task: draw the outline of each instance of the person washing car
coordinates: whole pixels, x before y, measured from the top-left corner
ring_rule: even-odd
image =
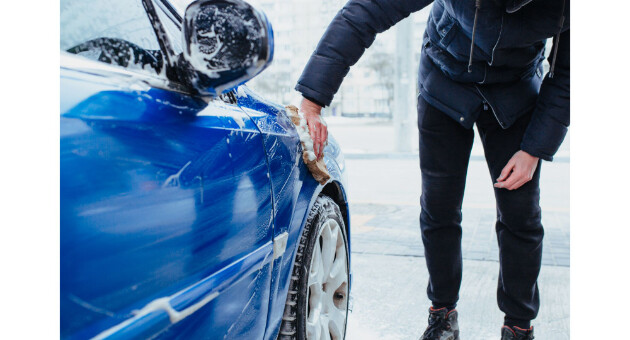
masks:
[[[540,160],[551,161],[565,137],[569,123],[570,36],[569,23],[569,0],[435,0],[424,35],[418,75],[419,92],[417,105],[422,186],[420,225],[429,277],[427,293],[431,302],[428,325],[421,339],[430,340],[460,339],[456,308],[462,276],[461,212],[467,169],[473,141],[473,124],[477,125],[492,178],[497,205],[496,231],[500,250],[500,269],[497,293],[498,305],[505,315],[501,339],[534,339],[531,323],[539,311],[538,275],[541,267],[543,231],[539,201]],[[321,157],[328,129],[320,118],[321,108],[329,105],[349,70],[373,42],[376,34],[385,31],[410,14],[429,5],[431,0],[350,0],[331,22],[306,66],[295,88],[304,96],[300,108],[306,118],[317,156]],[[545,41],[553,37],[553,46],[549,56],[550,70],[543,78]]]

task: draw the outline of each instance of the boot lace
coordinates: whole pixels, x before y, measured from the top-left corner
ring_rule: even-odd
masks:
[[[439,338],[443,332],[450,329],[450,324],[446,318],[440,317],[440,315],[430,314],[428,320],[428,326],[424,334],[423,339],[430,340],[439,340]]]

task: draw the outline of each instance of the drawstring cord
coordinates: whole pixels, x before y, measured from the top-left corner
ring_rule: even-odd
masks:
[[[560,40],[560,36],[564,23],[565,17],[564,15],[566,0],[563,1],[561,16],[559,20],[559,25],[560,29],[554,38],[554,48],[552,61],[549,74],[549,79],[554,77],[555,66],[557,57],[558,47]],[[481,6],[481,0],[475,0],[475,12],[471,42],[469,58],[468,69],[468,73],[472,73],[472,64],[474,48],[474,42],[475,38],[477,21],[478,17],[478,12]]]
[[[471,43],[469,58],[468,69],[468,73],[472,73],[472,62],[473,56],[474,44],[476,29],[478,14],[478,10],[480,9],[481,5],[481,0],[476,0],[475,3],[475,8],[476,6],[475,13],[473,27]]]
[[[549,73],[549,78],[553,78],[554,76],[555,65],[557,56],[558,47],[560,40],[560,36],[564,22],[565,18],[564,14],[565,8],[565,4],[566,0],[564,0],[563,3],[561,16],[559,22],[560,29],[559,31],[554,38],[554,48],[552,62]]]

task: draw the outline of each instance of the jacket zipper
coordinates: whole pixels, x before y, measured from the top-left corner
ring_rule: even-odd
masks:
[[[492,50],[491,60],[489,64],[491,66],[492,66],[494,62],[494,58],[495,52],[497,48],[502,35],[504,20],[504,14],[502,14],[501,20],[501,24],[500,28],[499,35],[495,44]]]
[[[487,105],[489,106],[495,118],[502,128],[505,129],[503,122],[499,119],[497,115],[493,106],[492,105],[483,94],[476,85],[475,87],[476,89],[480,95],[481,95],[485,102],[484,101],[484,106]]]

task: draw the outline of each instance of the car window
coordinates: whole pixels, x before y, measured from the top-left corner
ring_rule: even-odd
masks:
[[[183,18],[185,10],[187,7],[187,6],[194,0],[171,0],[170,3]]]
[[[60,19],[60,46],[62,50],[77,54],[91,59],[124,67],[130,69],[157,74],[162,73],[164,64],[158,41],[153,30],[152,26],[140,0],[60,0]]]

